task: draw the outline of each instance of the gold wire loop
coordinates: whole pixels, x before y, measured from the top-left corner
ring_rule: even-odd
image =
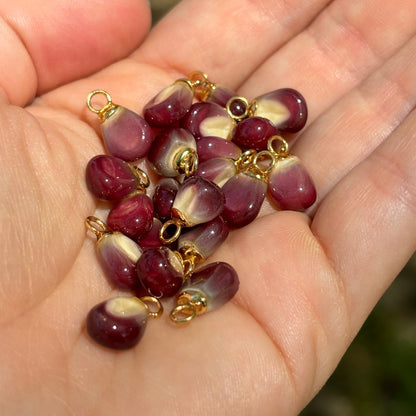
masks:
[[[152,318],[156,318],[160,317],[163,313],[163,306],[160,301],[160,300],[153,296],[145,296],[138,299],[144,303],[144,304],[148,312],[148,316]],[[156,307],[156,310],[153,310],[153,307]]]
[[[258,152],[254,157],[252,163],[253,166],[255,170],[254,174],[255,173],[259,173],[261,176],[266,177],[270,172],[273,168],[275,164],[275,159],[274,154],[267,150],[265,150]],[[264,161],[268,161],[268,163],[264,165],[259,163],[264,162]]]
[[[99,90],[94,90],[89,93],[87,97],[87,106],[89,110],[96,114],[97,114],[101,121],[104,120],[108,111],[116,107],[116,106],[112,101],[110,94],[104,90],[98,89]],[[105,105],[103,107],[99,108],[94,107],[92,103],[92,100],[95,95],[99,95],[99,94],[105,96],[107,101]]]
[[[195,305],[189,304],[180,304],[175,307],[170,313],[170,319],[174,322],[178,324],[184,324],[189,322],[194,319],[197,315],[197,313]]]
[[[94,216],[88,216],[85,220],[85,224],[87,228],[95,234],[98,240],[105,234],[109,233],[110,231],[106,224],[101,220],[98,218]]]
[[[289,155],[289,146],[286,140],[282,137],[278,135],[275,135],[269,138],[267,147],[269,152],[278,157],[282,157],[283,158]],[[279,142],[279,148],[276,149],[275,142]]]
[[[208,80],[207,74],[201,71],[192,71],[188,77],[194,91],[195,98],[201,101],[205,101],[213,92],[216,88],[215,84]]]
[[[257,152],[253,149],[250,149],[246,151],[242,153],[242,154],[235,162],[237,173],[251,165],[255,156]]]
[[[172,218],[164,223],[159,231],[159,237],[160,241],[164,244],[168,244],[172,243],[178,239],[181,233],[182,227],[185,223],[181,220],[176,218]],[[168,228],[173,226],[174,228],[175,226],[175,231],[173,235],[171,237],[165,236],[166,233]]]
[[[150,186],[150,180],[146,172],[141,169],[137,166],[133,166],[132,169],[135,176],[138,180],[138,189],[143,192]]]
[[[248,101],[245,97],[241,96],[236,96],[231,98],[227,101],[226,106],[226,108],[225,106],[227,112],[234,120],[239,121],[240,121],[247,117],[249,113],[249,107],[250,105]],[[243,102],[245,106],[245,110],[243,114],[239,116],[233,114],[230,107],[234,101],[241,101]]]
[[[179,174],[183,174],[187,177],[191,176],[196,170],[198,166],[198,156],[194,149],[186,148],[178,153],[175,157],[175,164],[176,170]]]
[[[195,247],[184,246],[180,248],[179,253],[180,258],[184,269],[184,276],[186,280],[193,272],[198,264],[205,260],[204,258]]]

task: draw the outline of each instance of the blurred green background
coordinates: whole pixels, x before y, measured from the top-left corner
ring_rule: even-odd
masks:
[[[334,373],[322,390],[300,415],[304,416],[416,416],[416,256],[414,256],[374,309]],[[180,0],[151,0],[153,22],[157,21]]]

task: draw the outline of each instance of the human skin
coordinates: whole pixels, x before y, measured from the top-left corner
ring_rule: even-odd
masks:
[[[380,297],[416,249],[416,79],[414,69],[416,53],[416,6],[413,0],[391,1],[308,0],[286,1],[185,0],[145,38],[151,22],[147,2],[134,0],[96,1],[1,1],[0,105],[1,175],[0,227],[3,238],[0,266],[0,413],[7,415],[183,415],[295,415],[319,392]],[[312,213],[278,212],[267,206],[253,223],[233,232],[211,260],[228,261],[239,272],[240,292],[229,304],[179,329],[165,318],[150,321],[144,337],[135,349],[117,353],[94,344],[85,333],[85,317],[91,307],[116,293],[103,276],[95,255],[95,241],[86,231],[83,218],[94,213],[97,207],[84,182],[85,166],[90,158],[104,152],[97,119],[85,106],[88,92],[99,87],[111,93],[114,101],[139,113],[148,100],[164,87],[194,70],[204,70],[211,79],[250,98],[281,87],[297,88],[305,97],[310,111],[307,125],[291,151],[300,157],[316,183],[319,198]]]

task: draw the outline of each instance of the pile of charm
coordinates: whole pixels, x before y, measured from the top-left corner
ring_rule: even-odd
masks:
[[[276,209],[305,210],[314,203],[317,195],[312,180],[296,156],[289,154],[288,144],[281,134],[298,132],[306,124],[307,110],[304,98],[295,90],[286,87],[257,97],[252,102],[223,87],[213,84],[202,72],[193,72],[188,79],[181,79],[163,90],[144,107],[143,117],[113,102],[107,92],[98,89],[90,93],[87,100],[88,108],[99,116],[106,155],[98,155],[89,161],[86,171],[87,187],[98,200],[112,201],[113,205],[105,222],[93,216],[86,218],[86,225],[97,237],[98,258],[108,278],[116,287],[130,291],[133,296],[112,298],[95,306],[87,316],[87,331],[94,340],[108,348],[125,349],[135,346],[142,336],[148,317],[158,317],[164,312],[159,298],[177,296],[177,306],[170,312],[170,318],[177,323],[188,322],[196,316],[219,307],[231,299],[238,290],[239,282],[235,269],[225,262],[202,264],[227,238],[229,230],[245,226],[256,218],[267,193]],[[148,174],[137,166],[137,162],[145,156],[158,179],[151,199],[145,192],[150,183]],[[97,95],[104,95],[107,103],[101,108],[96,108],[91,101]]]

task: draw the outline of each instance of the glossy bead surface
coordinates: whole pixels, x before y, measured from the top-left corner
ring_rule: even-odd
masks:
[[[137,194],[121,201],[109,212],[107,224],[112,231],[119,231],[131,238],[134,239],[150,230],[153,220],[154,213],[152,200],[146,194]]]
[[[218,247],[223,243],[229,234],[229,230],[227,225],[221,217],[218,217],[206,223],[198,226],[186,232],[182,233],[178,240],[178,249],[192,248],[205,259],[215,252]]]
[[[119,200],[126,196],[137,188],[138,184],[138,180],[130,166],[124,160],[108,155],[97,155],[88,162],[86,170],[86,181],[88,189],[97,199],[104,200]]]
[[[191,276],[185,283],[180,293],[186,292],[190,294],[195,291],[197,296],[199,293],[206,297],[207,303],[207,307],[206,311],[209,312],[222,306],[234,297],[238,290],[239,286],[239,279],[237,274],[233,267],[227,263],[223,262],[215,262],[206,265],[200,268],[195,272]]]
[[[153,138],[153,131],[145,120],[137,114],[127,108],[120,106],[116,106],[107,113],[105,118],[101,125],[101,129],[105,147],[108,153],[113,156],[120,158],[126,161],[133,161],[146,156],[150,148]]]
[[[156,127],[168,127],[173,125],[181,119],[188,111],[192,103],[193,97],[193,92],[189,85],[185,82],[176,82],[173,84],[165,88],[150,101],[146,105],[143,110],[144,117],[151,126]]]
[[[148,313],[145,304],[136,297],[116,297],[100,303],[92,308],[87,316],[86,323],[86,328],[88,333],[92,339],[101,345],[113,349],[120,350],[132,348],[139,342],[143,335],[148,319]]]
[[[248,173],[239,173],[230,179],[222,188],[225,198],[225,203],[222,216],[230,227],[242,227],[253,221],[256,217],[264,200],[267,189],[267,184],[262,180]]]
[[[302,211],[310,207],[316,201],[316,188],[308,172],[296,156],[291,155],[283,159],[278,160],[271,172],[269,176],[269,183],[268,188],[269,194],[274,202],[282,209],[289,210]]]
[[[211,93],[206,99],[205,101],[214,103],[219,105],[223,107],[225,107],[230,98],[231,98],[238,95],[236,92],[230,89],[223,86],[217,85],[216,86]]]
[[[267,149],[267,143],[269,138],[277,134],[277,131],[273,124],[268,120],[262,117],[251,117],[240,121],[232,132],[232,139],[234,143],[243,148],[248,149],[263,150]]]
[[[162,222],[158,218],[154,217],[151,228],[148,232],[138,237],[137,242],[139,246],[143,249],[148,248],[159,248],[162,244],[159,237],[159,233],[162,227]]]
[[[157,184],[153,196],[153,200],[155,215],[163,222],[164,222],[171,218],[171,211],[173,204],[175,198],[180,185],[178,181],[172,178],[162,178]]]
[[[178,165],[178,158],[182,152],[189,150],[196,152],[196,143],[194,137],[186,130],[182,128],[170,128],[162,131],[156,136],[148,155],[148,159],[155,172],[164,177],[177,177],[180,173]]]
[[[181,126],[191,132],[195,138],[208,137],[213,136],[228,139],[235,124],[235,123],[224,108],[216,104],[208,102],[199,102],[192,105],[188,113],[181,121]]]
[[[136,270],[139,280],[152,296],[159,297],[170,297],[176,294],[183,284],[184,274],[182,265],[178,257],[173,251],[166,247],[160,247],[158,248],[151,248],[144,250],[142,255],[137,263]]]
[[[241,156],[242,152],[240,148],[236,144],[231,141],[216,137],[202,137],[197,142],[197,151],[200,164],[201,163],[207,160],[212,158],[223,157],[232,159],[237,160]]]
[[[232,177],[237,173],[237,169],[233,160],[226,158],[213,158],[201,163],[195,173],[195,176],[199,176],[209,180],[221,187]]]
[[[136,273],[136,264],[142,253],[141,248],[130,238],[119,232],[109,233],[102,234],[97,243],[97,253],[99,261],[108,279],[116,286],[122,289],[134,289],[139,283]]]
[[[210,181],[201,177],[193,176],[184,181],[179,189],[172,207],[172,216],[184,221],[186,227],[191,227],[211,220],[221,214],[224,206],[224,196],[221,190],[217,185]]]
[[[308,114],[306,102],[303,96],[296,90],[289,88],[283,88],[265,94],[260,96],[255,99],[255,110],[253,115],[263,117],[271,121],[280,132],[288,132],[293,133],[302,129],[306,123]]]

